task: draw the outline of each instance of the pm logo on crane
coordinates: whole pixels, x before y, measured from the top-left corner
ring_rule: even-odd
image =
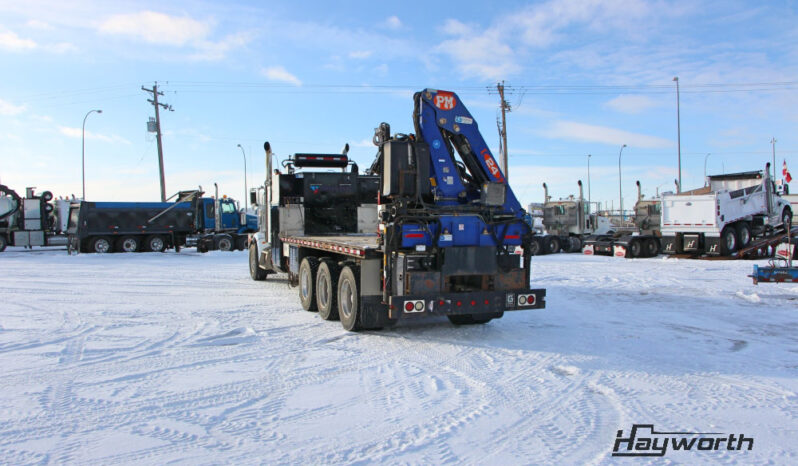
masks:
[[[456,100],[454,94],[451,92],[443,91],[439,91],[434,98],[434,105],[438,108],[442,110],[450,110],[454,108],[456,104]]]
[[[497,182],[502,183],[504,182],[504,179],[499,168],[487,148],[483,148],[481,152],[486,165]]]

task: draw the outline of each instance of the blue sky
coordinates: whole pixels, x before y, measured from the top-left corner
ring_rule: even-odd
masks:
[[[628,208],[635,200],[634,180],[641,180],[646,194],[671,189],[677,172],[675,75],[679,77],[681,89],[682,178],[685,189],[703,186],[704,160],[710,173],[761,169],[771,158],[771,136],[776,138],[777,166],[785,159],[795,175],[798,170],[798,8],[796,1],[753,2],[729,1],[556,0],[537,2],[325,2],[42,1],[0,2],[0,181],[22,192],[27,185],[52,190],[58,195],[81,194],[81,122],[90,109],[103,109],[103,113],[89,115],[86,126],[86,186],[88,200],[158,200],[157,146],[145,123],[154,112],[141,88],[158,82],[175,111],[162,114],[167,192],[219,183],[221,191],[241,200],[244,192],[242,144],[247,157],[250,187],[263,181],[263,141],[268,139],[280,157],[297,152],[338,152],[347,141],[352,147],[350,155],[364,168],[373,160],[372,130],[385,120],[397,132],[412,132],[412,92],[427,87],[456,91],[476,119],[496,155],[498,150],[496,83],[504,79],[513,111],[508,114],[509,180],[521,202],[542,202],[544,180],[555,198],[575,194],[577,178],[587,181],[587,153],[590,157],[591,200],[618,205],[618,152],[625,143],[622,159],[624,203]]]

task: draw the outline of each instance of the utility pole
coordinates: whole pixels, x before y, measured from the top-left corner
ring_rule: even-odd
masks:
[[[502,157],[502,170],[506,181],[509,178],[508,169],[508,155],[507,144],[506,121],[506,112],[512,111],[509,103],[505,100],[504,91],[504,80],[500,83],[497,83],[497,89],[501,100],[500,103],[502,115],[501,127],[500,131],[501,135],[503,152]]]
[[[162,137],[159,113],[159,106],[169,111],[173,111],[172,106],[167,104],[158,102],[158,96],[164,96],[163,92],[158,92],[157,80],[154,84],[152,89],[148,89],[143,86],[140,88],[144,91],[152,94],[153,98],[147,100],[155,107],[155,130],[157,143],[159,163],[160,179],[161,202],[166,202],[166,197],[165,180],[163,158]]]

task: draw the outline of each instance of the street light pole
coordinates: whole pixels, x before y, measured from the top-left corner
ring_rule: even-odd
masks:
[[[711,153],[707,153],[705,157],[704,164],[704,169],[705,187],[707,184],[707,160]]]
[[[772,146],[772,150],[773,164],[772,163],[773,171],[773,179],[775,183],[776,176],[776,172],[775,153],[775,143],[778,141],[773,136],[770,142],[771,142]]]
[[[85,127],[86,121],[89,115],[94,112],[98,113],[102,113],[102,109],[94,109],[87,112],[83,119],[82,130],[82,200],[84,201],[86,200],[85,191]]]
[[[243,157],[244,157],[244,171],[245,197],[244,195],[245,207],[244,211],[246,214],[247,210],[247,199],[248,195],[247,182],[247,172],[246,159],[246,155],[243,148],[240,143],[236,145],[241,149]]]
[[[680,107],[679,84],[679,78],[674,76],[673,80],[676,84],[677,108],[677,140],[678,162],[678,179],[679,183],[678,192],[680,192],[682,184],[681,167],[681,160],[680,137]]]
[[[623,149],[624,148],[628,145],[624,144],[620,147],[619,156],[619,188],[620,206],[621,220],[623,220],[623,207],[622,190],[622,186],[621,163],[621,157]]]
[[[590,162],[591,154],[587,154],[587,167],[588,189],[588,207],[589,205],[588,211],[590,211],[591,205],[591,199],[590,178]]]

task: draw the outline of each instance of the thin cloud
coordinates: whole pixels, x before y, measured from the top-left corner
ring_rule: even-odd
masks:
[[[302,85],[301,81],[294,75],[287,71],[284,67],[280,66],[273,66],[266,68],[262,69],[261,74],[268,79],[272,81],[286,83],[298,86]]]
[[[0,115],[7,116],[14,116],[20,114],[27,108],[23,105],[14,105],[0,98]]]
[[[386,27],[393,30],[397,30],[402,28],[403,24],[400,19],[396,16],[395,15],[386,19],[385,23],[384,23]]]
[[[150,43],[181,46],[205,39],[211,31],[210,25],[188,17],[178,17],[152,11],[142,11],[137,13],[113,15],[99,25],[99,32],[104,34],[129,36]]]
[[[105,135],[89,131],[85,131],[85,138],[89,140],[95,140],[112,143],[132,144],[131,142],[124,138],[116,135]],[[57,126],[59,131],[63,135],[72,138],[83,138],[83,132],[82,128],[77,128],[61,126]]]
[[[22,38],[12,31],[0,32],[0,49],[2,49],[14,52],[21,52],[31,50],[37,48],[38,44],[32,40]]]
[[[621,95],[605,103],[604,106],[611,109],[622,113],[631,114],[639,114],[650,108],[656,107],[658,103],[649,97],[642,95]]]
[[[362,50],[360,51],[355,51],[351,52],[348,54],[349,58],[356,59],[365,59],[370,57],[373,53],[372,51],[366,50]]]
[[[625,131],[614,128],[569,121],[556,121],[547,129],[538,133],[543,137],[575,141],[600,143],[619,146],[626,143],[629,147],[643,148],[668,148],[673,146],[672,141],[658,137]]]

